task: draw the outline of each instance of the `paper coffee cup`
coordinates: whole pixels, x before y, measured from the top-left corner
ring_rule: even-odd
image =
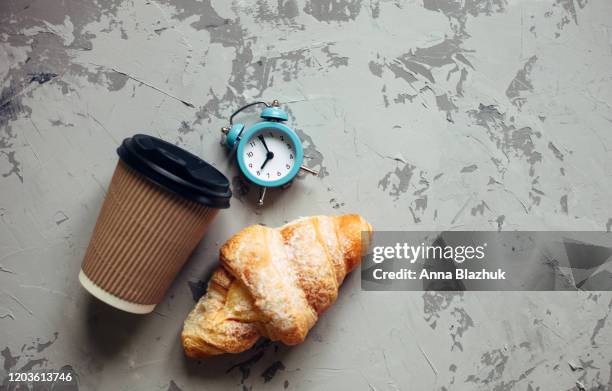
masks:
[[[125,311],[142,314],[152,312],[161,301],[172,282],[205,233],[210,223],[220,209],[228,208],[231,195],[228,179],[216,169],[196,156],[174,145],[153,137],[144,135],[136,135],[131,138],[125,139],[117,151],[120,158],[110,184],[79,273],[79,279],[84,288],[94,296],[110,305]]]

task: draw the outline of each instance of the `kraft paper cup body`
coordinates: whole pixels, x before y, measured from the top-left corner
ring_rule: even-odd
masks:
[[[110,305],[125,311],[135,313],[149,313],[160,303],[175,277],[199,242],[219,210],[175,193],[154,182],[120,160],[117,165],[110,184],[79,273],[79,279],[84,288],[94,296]]]

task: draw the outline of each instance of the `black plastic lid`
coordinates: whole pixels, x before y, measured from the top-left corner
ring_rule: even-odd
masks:
[[[232,195],[228,179],[219,171],[211,165],[194,155],[177,146],[152,136],[138,134],[124,140],[117,150],[118,155],[123,162],[152,182],[178,195],[212,208],[222,209],[229,208],[229,201]]]

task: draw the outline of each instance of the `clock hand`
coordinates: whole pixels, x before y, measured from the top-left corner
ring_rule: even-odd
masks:
[[[274,153],[270,151],[268,151],[266,155],[266,158],[261,167],[260,170],[262,170],[268,162],[270,160],[274,157]]]
[[[267,153],[271,153],[270,152],[266,143],[263,135],[260,134],[258,137],[260,141],[261,141],[263,145],[266,150]]]
[[[274,153],[270,151],[265,141],[265,139],[263,135],[261,133],[258,137],[258,138],[261,142],[266,150],[266,158],[262,165],[260,169],[262,170],[265,167],[269,160],[270,160],[274,157]]]

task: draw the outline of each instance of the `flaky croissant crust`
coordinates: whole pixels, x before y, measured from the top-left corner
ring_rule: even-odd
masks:
[[[220,265],[214,272],[209,282],[207,293],[202,297],[186,319],[182,334],[182,342],[187,355],[196,359],[224,353],[237,353],[248,349],[261,337],[278,340],[288,345],[293,345],[302,342],[320,315],[336,301],[339,287],[346,275],[358,265],[371,237],[372,227],[359,215],[317,216],[298,219],[279,228],[270,228],[259,225],[247,227],[228,240],[220,250]]]

